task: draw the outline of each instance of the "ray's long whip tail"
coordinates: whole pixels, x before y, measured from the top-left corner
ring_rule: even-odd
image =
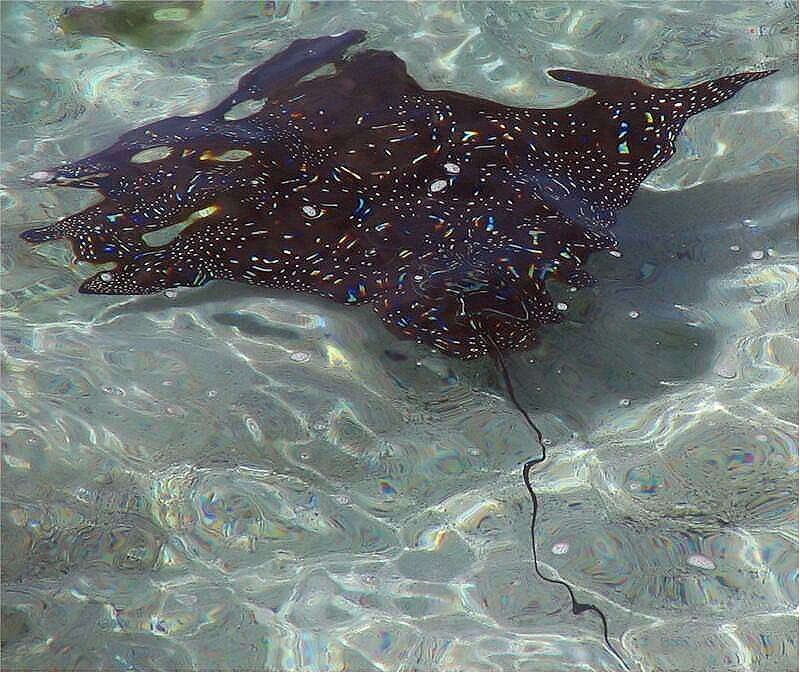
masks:
[[[586,611],[595,612],[600,618],[602,625],[604,643],[609,651],[619,660],[625,670],[630,670],[622,657],[609,641],[607,620],[603,611],[594,604],[578,602],[571,586],[561,579],[544,576],[539,567],[535,539],[535,527],[538,510],[538,500],[532,487],[530,479],[531,469],[536,465],[546,460],[546,450],[542,433],[516,398],[510,375],[501,351],[489,334],[483,335],[492,348],[494,357],[503,379],[511,403],[522,416],[537,438],[541,451],[541,456],[527,461],[523,466],[522,475],[532,503],[532,511],[530,528],[532,556],[534,569],[539,578],[545,582],[563,586],[569,594],[572,604],[572,613],[578,615]]]

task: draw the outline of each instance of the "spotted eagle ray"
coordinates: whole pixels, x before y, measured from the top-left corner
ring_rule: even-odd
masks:
[[[584,265],[592,251],[617,249],[610,227],[645,177],[673,155],[675,138],[688,118],[731,97],[745,84],[770,72],[741,73],[681,89],[657,89],[629,79],[559,69],[548,71],[551,78],[590,88],[596,93],[568,107],[552,109],[517,108],[449,91],[425,91],[407,73],[404,61],[389,51],[364,50],[345,60],[343,51],[366,37],[362,30],[339,35],[299,41],[240,78],[238,90],[208,112],[193,116],[168,118],[125,133],[114,146],[81,160],[37,175],[43,182],[96,189],[106,197],[101,203],[49,226],[22,233],[29,242],[68,238],[79,260],[117,265],[84,281],[80,292],[100,294],[145,294],[222,279],[316,293],[345,304],[370,303],[392,331],[460,358],[476,358],[489,353],[488,334],[500,350],[531,348],[538,326],[563,320],[545,285],[549,276],[579,288],[593,282]],[[335,65],[335,74],[303,79],[326,64]],[[159,229],[172,236],[160,242]]]
[[[534,505],[531,530],[535,569],[541,578],[568,587],[575,612],[594,609],[602,618],[606,645],[619,656],[609,643],[605,615],[593,605],[578,603],[567,583],[540,574],[532,535],[538,506],[529,481],[530,468],[545,459],[541,434],[515,397],[502,353],[532,347],[538,327],[563,320],[545,284],[550,277],[580,289],[594,281],[584,268],[591,252],[618,249],[610,227],[646,176],[674,155],[676,138],[688,118],[730,98],[745,85],[775,71],[743,72],[679,89],[658,89],[632,79],[562,69],[548,70],[549,77],[590,89],[593,94],[568,107],[547,109],[513,107],[459,93],[424,90],[408,75],[404,61],[389,51],[365,50],[346,58],[345,50],[366,38],[363,30],[301,40],[241,77],[237,90],[209,111],[193,116],[175,116],[126,132],[113,146],[79,161],[32,175],[39,183],[98,189],[105,200],[51,225],[22,233],[31,242],[67,238],[79,260],[115,265],[83,282],[80,292],[98,294],[148,294],[179,286],[201,286],[215,278],[315,293],[347,305],[370,303],[392,332],[465,360],[493,354],[500,365],[510,398],[539,438],[543,456],[525,464],[523,475]],[[316,71],[333,64],[333,74]]]

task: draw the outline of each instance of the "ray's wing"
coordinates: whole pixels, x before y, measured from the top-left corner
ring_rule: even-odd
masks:
[[[269,191],[234,191],[215,195],[213,205],[196,212],[201,215],[163,245],[148,248],[122,258],[117,268],[97,274],[82,285],[81,292],[101,294],[147,294],[178,286],[199,286],[215,278],[316,293],[343,303],[360,303],[382,291],[387,285],[386,249],[372,231],[366,231],[360,224],[368,210],[363,199],[357,196],[298,192],[276,195]]]
[[[260,124],[245,120],[227,123],[226,115],[232,107],[244,101],[282,95],[303,77],[325,64],[338,62],[347,48],[364,40],[366,31],[354,30],[339,35],[296,40],[287,48],[241,77],[236,91],[212,109],[200,114],[186,117],[176,116],[149,124],[124,133],[114,145],[93,155],[51,171],[44,182],[76,187],[97,188],[109,195],[126,192],[125,187],[115,188],[120,181],[137,173],[131,169],[131,161],[139,152],[201,140],[217,135],[242,140],[263,139],[266,129]]]
[[[112,294],[148,294],[178,285],[198,285],[219,278],[318,292],[339,301],[355,303],[382,290],[380,265],[403,253],[402,241],[379,232],[404,219],[414,191],[425,191],[439,154],[447,148],[452,111],[437,97],[422,98],[399,58],[387,52],[371,52],[339,65],[337,75],[286,87],[288,69],[281,54],[243,78],[242,87],[253,94],[254,82],[277,70],[282,89],[272,84],[273,99],[246,119],[227,119],[221,111],[224,105],[197,117],[168,119],[158,124],[171,129],[171,136],[157,135],[151,126],[129,133],[112,148],[62,169],[51,181],[98,189],[108,197],[100,204],[49,226],[22,234],[29,242],[68,237],[78,258],[95,262],[119,262],[116,269],[102,272],[82,284],[82,292]],[[288,60],[296,77],[320,63],[317,55],[300,69],[294,56]],[[134,136],[151,136],[148,148],[130,140]],[[379,246],[385,254],[382,260],[374,259]]]
[[[528,125],[531,135],[524,155],[526,159],[522,173],[534,192],[566,216],[590,229],[605,231],[615,222],[615,212],[627,204],[644,179],[674,154],[676,137],[689,117],[728,100],[746,84],[772,74],[775,70],[735,74],[681,89],[661,89],[648,86],[637,80],[558,69],[547,72],[552,78],[593,89],[592,95],[567,108],[544,110],[519,110],[516,114],[517,121]]]

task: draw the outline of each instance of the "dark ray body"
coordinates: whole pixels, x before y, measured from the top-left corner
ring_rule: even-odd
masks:
[[[673,154],[676,136],[688,118],[731,97],[745,84],[771,73],[742,73],[682,89],[655,89],[634,80],[563,70],[550,70],[550,77],[592,89],[594,94],[569,107],[556,109],[516,108],[449,91],[425,91],[407,74],[405,64],[391,52],[366,50],[344,59],[345,50],[365,37],[361,30],[340,35],[299,41],[242,77],[237,91],[210,111],[191,117],[173,117],[127,132],[111,148],[48,173],[46,182],[98,189],[106,198],[99,204],[47,227],[24,232],[27,241],[69,238],[79,259],[117,265],[85,281],[80,291],[101,294],[143,294],[224,279],[317,293],[348,305],[370,302],[392,331],[465,359],[488,353],[487,333],[498,350],[530,348],[538,326],[561,320],[545,284],[550,276],[580,288],[592,282],[584,267],[591,251],[616,249],[609,228],[645,177]],[[327,63],[335,65],[335,74],[302,79]]]

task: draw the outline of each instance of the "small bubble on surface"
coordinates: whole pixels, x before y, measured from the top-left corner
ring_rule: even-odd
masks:
[[[214,398],[216,397],[218,393],[217,391],[212,389],[207,392],[207,396],[210,398]]]
[[[761,250],[755,250],[750,253],[750,255],[751,259],[755,260],[759,260],[763,259],[765,253]]]
[[[561,311],[565,311],[568,309],[568,305],[566,303],[560,302],[556,304],[556,308]]]
[[[10,466],[12,467],[24,469],[30,469],[31,466],[29,462],[25,460],[12,455],[6,452],[3,456],[4,461]]]
[[[174,289],[168,289],[163,293],[166,297],[171,299],[176,297],[178,292]]]
[[[441,191],[446,188],[447,184],[447,180],[440,179],[434,181],[430,186],[430,191],[435,193]]]
[[[177,22],[186,20],[190,15],[190,9],[183,7],[157,9],[157,10],[153,12],[153,19],[160,22]]]
[[[644,263],[641,267],[639,273],[641,279],[645,279],[651,276],[656,269],[656,266],[650,263]]]
[[[708,557],[701,554],[695,554],[688,557],[687,562],[690,565],[698,568],[712,570],[716,568],[713,560]]]
[[[561,542],[553,545],[552,549],[552,553],[556,555],[562,555],[566,554],[569,550],[569,544],[566,542]]]
[[[638,311],[634,310],[632,311],[630,311],[628,315],[629,315],[630,318],[635,319],[639,317],[640,315],[640,313]]]
[[[300,363],[308,362],[311,358],[310,354],[302,351],[296,351],[291,353],[290,358],[292,361]]]
[[[104,273],[101,273],[100,277],[102,281],[107,282],[111,281],[113,279],[113,275],[111,273],[107,272],[102,272]]]
[[[447,173],[452,174],[456,174],[460,173],[460,166],[454,163],[449,162],[444,164],[444,168]]]
[[[619,406],[624,407],[629,407],[631,402],[629,398],[624,398],[619,401]]]
[[[616,250],[612,250],[608,253],[612,256],[618,258],[622,257],[622,253],[620,251]]]
[[[741,249],[742,248],[738,245],[731,245],[729,249],[733,252],[739,252]]]

